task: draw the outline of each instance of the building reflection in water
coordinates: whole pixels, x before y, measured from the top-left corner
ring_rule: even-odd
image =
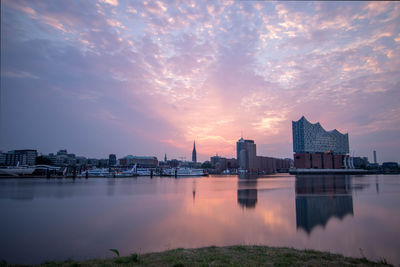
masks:
[[[193,203],[194,205],[196,194],[196,181],[194,178],[192,185],[192,191],[193,199]]]
[[[255,207],[257,203],[257,193],[258,195],[257,188],[257,175],[254,175],[246,173],[244,174],[240,174],[238,178],[238,183],[237,198],[238,204],[244,208],[255,208]]]
[[[295,188],[296,198],[296,221],[297,229],[303,228],[309,235],[315,226],[320,225],[325,226],[331,217],[335,217],[342,219],[348,214],[353,215],[353,202],[351,188],[350,176],[346,175],[297,175],[296,178]]]

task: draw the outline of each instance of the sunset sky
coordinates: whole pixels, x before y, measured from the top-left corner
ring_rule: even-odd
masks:
[[[65,148],[70,152],[81,156],[104,158],[113,152],[119,158],[128,154],[137,155],[174,158],[185,157],[190,161],[192,146],[195,139],[199,161],[207,160],[214,154],[235,158],[235,143],[242,136],[256,141],[258,155],[292,158],[292,142],[291,121],[299,119],[303,114],[311,123],[320,122],[327,131],[335,129],[349,133],[351,155],[366,156],[372,161],[372,151],[377,149],[378,161],[400,161],[400,2],[325,2],[213,1],[131,1],[111,0],[89,1],[31,1],[1,0],[1,150],[33,148],[45,154]]]

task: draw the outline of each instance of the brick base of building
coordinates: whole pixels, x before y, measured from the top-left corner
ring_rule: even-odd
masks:
[[[347,155],[339,155],[331,153],[294,153],[294,168],[310,169],[308,168],[317,169],[338,169],[345,168],[344,163],[344,159],[350,157]]]

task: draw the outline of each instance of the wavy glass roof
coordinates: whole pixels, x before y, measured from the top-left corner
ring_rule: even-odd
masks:
[[[349,153],[349,148],[348,133],[344,134],[335,129],[330,131],[326,131],[319,122],[315,123],[311,123],[303,116],[297,121],[292,121],[293,145],[293,151],[297,153],[303,153],[332,152],[336,154],[345,154]]]

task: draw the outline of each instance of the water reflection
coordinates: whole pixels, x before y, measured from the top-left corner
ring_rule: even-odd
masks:
[[[192,185],[192,190],[193,200],[193,204],[195,202],[196,192],[196,181],[194,178]]]
[[[342,220],[347,214],[353,215],[353,201],[351,191],[351,185],[350,176],[346,175],[328,175],[324,176],[302,175],[297,175],[295,184],[296,200],[296,223],[297,229],[302,228],[309,234],[312,232],[313,228],[319,225],[325,226],[331,217],[336,217]]]
[[[238,204],[244,208],[255,208],[255,207],[257,203],[258,196],[257,187],[257,180],[258,176],[256,175],[249,174],[245,173],[247,174],[240,174],[238,178],[238,182],[237,199]]]
[[[400,264],[398,250],[400,243],[400,215],[400,176],[295,176],[284,174],[259,176],[218,176],[183,178],[144,177],[113,179],[96,178],[84,179],[0,179],[0,208],[2,215],[0,222],[0,258],[12,263],[38,263],[44,260],[87,259],[98,257],[111,257],[108,248],[117,247],[123,256],[135,252],[154,252],[178,247],[189,248],[214,245],[219,246],[242,244],[258,244],[324,250],[359,257],[361,247],[366,258],[377,259],[384,256],[390,263]]]
[[[122,178],[116,178],[110,179],[102,178],[80,179],[43,179],[39,178],[9,179],[5,178],[0,180],[0,199],[8,199],[22,201],[33,201],[39,198],[48,198],[63,199],[81,197],[103,196],[105,192],[108,197],[112,197],[122,195],[143,194],[156,192],[155,187],[145,187],[145,189],[133,187],[130,185],[139,184],[151,184],[150,179],[146,178],[134,178],[130,179]]]

